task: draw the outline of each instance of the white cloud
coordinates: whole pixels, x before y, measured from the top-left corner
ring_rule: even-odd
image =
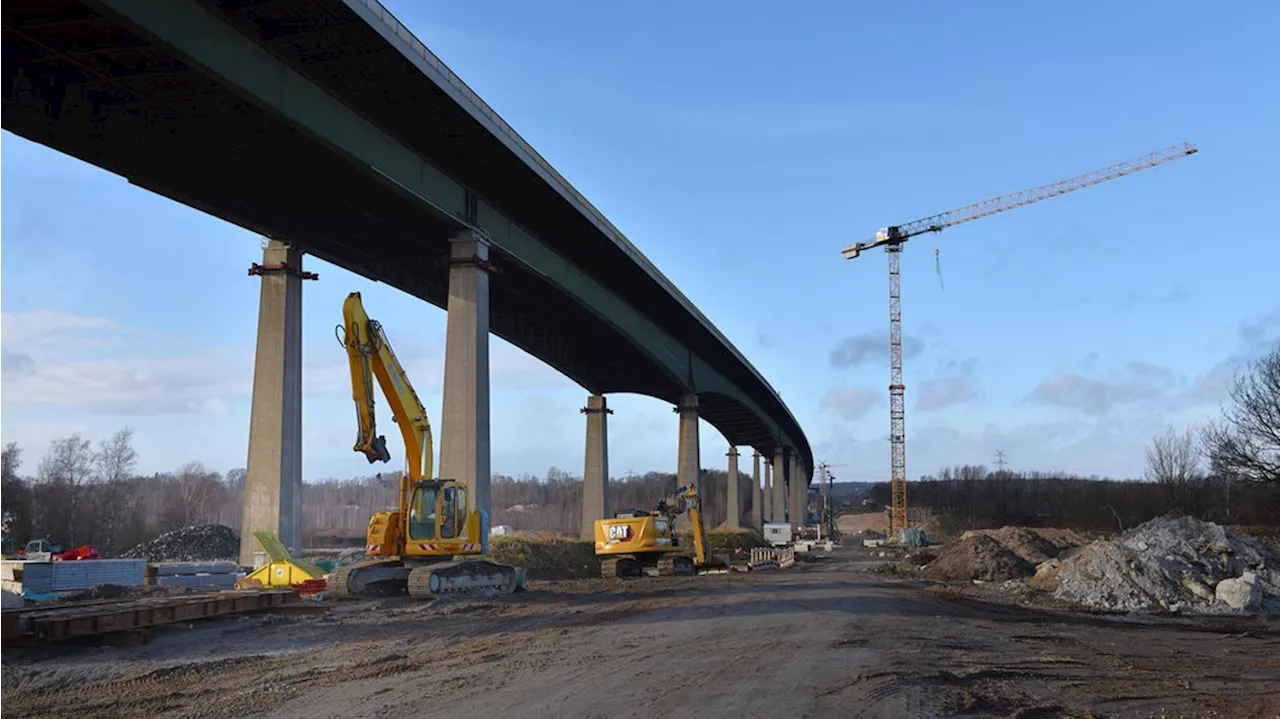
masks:
[[[843,338],[831,352],[828,359],[832,366],[839,368],[860,366],[868,362],[888,364],[890,351],[889,342],[889,333],[884,330],[876,330]],[[924,351],[924,343],[917,338],[904,335],[902,341],[903,358],[909,359],[919,356]]]
[[[936,409],[977,399],[981,396],[975,376],[977,362],[974,358],[958,363],[952,362],[943,364],[944,369],[952,374],[928,380],[922,383],[920,393],[915,408],[922,411]]]
[[[835,387],[828,390],[819,401],[819,411],[830,411],[847,420],[855,421],[866,415],[874,407],[880,403],[882,396],[880,392],[874,389],[866,387]]]
[[[227,400],[249,394],[252,374],[252,354],[239,348],[193,347],[190,338],[174,333],[127,326],[105,318],[41,310],[23,313],[3,313],[0,334],[3,344],[3,404],[16,407],[48,406],[121,415],[176,413],[224,413]]]
[[[495,337],[490,338],[490,374],[492,391],[548,389],[565,389],[576,387],[574,383],[549,366],[520,349]],[[417,392],[424,397],[442,391],[444,371],[444,341],[401,341],[391,335],[390,341],[397,357]],[[335,343],[324,346],[323,354],[311,360],[304,354],[304,382],[307,394],[349,395],[351,391],[349,366],[345,351]]]
[[[1029,400],[1043,404],[1074,408],[1091,415],[1102,415],[1119,406],[1158,398],[1164,395],[1171,386],[1173,375],[1172,370],[1145,362],[1135,361],[1128,364],[1123,371],[1114,373],[1106,377],[1088,377],[1072,372],[1061,372],[1039,383],[1028,396]]]

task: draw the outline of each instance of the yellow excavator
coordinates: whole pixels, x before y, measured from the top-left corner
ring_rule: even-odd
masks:
[[[627,510],[616,512],[614,517],[596,520],[594,524],[595,554],[601,558],[601,573],[604,578],[627,578],[643,576],[690,576],[707,562],[701,515],[701,505],[695,484],[687,484],[660,500],[653,511]],[[690,515],[693,537],[693,555],[689,554],[675,531],[676,516],[686,512]]]
[[[359,427],[355,450],[365,455],[370,463],[391,460],[385,437],[376,435],[374,388],[375,377],[389,404],[404,441],[408,471],[400,477],[397,509],[375,513],[368,524],[365,561],[339,566],[326,579],[326,588],[335,599],[406,594],[416,599],[483,591],[509,593],[525,588],[527,569],[467,556],[489,554],[489,519],[486,512],[469,507],[467,486],[449,479],[432,479],[432,434],[426,411],[391,348],[380,324],[367,316],[359,292],[348,294],[343,307],[344,322],[335,331],[348,356]]]

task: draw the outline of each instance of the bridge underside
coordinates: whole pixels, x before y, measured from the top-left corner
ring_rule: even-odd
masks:
[[[260,234],[292,242],[311,254],[444,308],[447,296],[449,238],[462,228],[482,221],[490,206],[536,231],[539,240],[591,277],[613,276],[613,286],[626,288],[626,303],[672,327],[686,355],[677,359],[687,370],[682,377],[660,351],[605,309],[585,303],[526,259],[510,255],[499,242],[492,247],[491,331],[557,369],[594,394],[639,393],[675,403],[691,388],[700,393],[699,414],[736,445],[753,446],[766,453],[785,442],[812,466],[807,442],[760,415],[786,408],[774,397],[742,398],[735,389],[758,382],[691,326],[697,322],[612,242],[602,242],[579,213],[340,0],[202,0],[200,4],[291,67],[304,68],[310,80],[457,182],[462,195],[456,208],[426,197],[347,147],[337,146],[314,125],[302,124],[114,12],[112,6],[139,5],[129,2],[8,0],[4,5],[3,126],[7,130],[121,175],[130,182]],[[698,381],[713,373],[721,382]]]

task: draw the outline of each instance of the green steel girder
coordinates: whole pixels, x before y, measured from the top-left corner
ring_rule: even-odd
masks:
[[[499,250],[541,275],[605,319],[690,392],[719,394],[732,399],[751,411],[778,442],[794,451],[799,445],[745,392],[691,352],[682,343],[501,212],[333,96],[298,71],[232,27],[225,20],[192,0],[95,0],[100,5],[170,47],[262,107],[272,111],[357,164],[370,169],[460,227],[473,224],[486,232]]]

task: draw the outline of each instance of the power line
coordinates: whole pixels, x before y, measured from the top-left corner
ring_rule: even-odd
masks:
[[[996,456],[996,464],[998,471],[1003,472],[1006,466],[1005,456],[1005,452],[1001,450],[998,450],[995,452]]]

